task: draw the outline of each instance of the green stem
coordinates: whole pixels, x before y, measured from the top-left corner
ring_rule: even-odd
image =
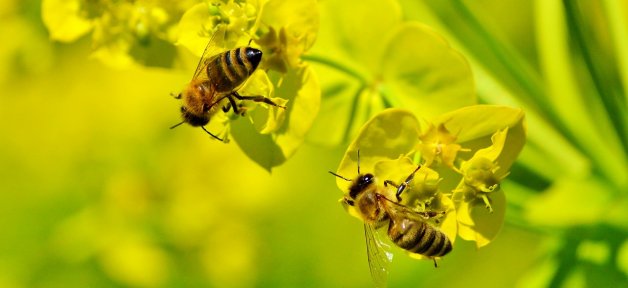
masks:
[[[524,90],[526,92],[525,95],[531,98],[532,102],[537,104],[539,109],[543,110],[545,114],[552,115],[547,99],[544,94],[541,83],[538,76],[533,75],[532,69],[528,67],[522,59],[512,51],[501,45],[481,23],[463,2],[459,1],[452,1],[452,6],[465,24],[469,26],[469,30],[475,32],[482,42],[486,44],[491,53],[496,57],[499,62],[513,77]]]
[[[349,116],[347,126],[343,135],[342,142],[345,143],[347,142],[351,133],[352,128],[353,128],[358,107],[360,103],[360,97],[366,86],[362,84],[354,95]]]
[[[302,56],[302,59],[310,62],[317,63],[333,68],[350,76],[360,82],[361,85],[365,86],[369,82],[367,78],[356,70],[341,63],[332,59],[328,58],[318,55],[307,54]]]
[[[628,50],[628,38],[624,37],[628,34],[628,19],[624,16],[628,16],[628,3],[611,0],[606,0],[601,3],[608,18],[609,28],[611,32],[612,38],[614,45],[618,62],[618,68],[623,86],[624,96],[623,103],[625,109],[628,109],[628,53],[624,52]]]
[[[381,96],[385,108],[398,107],[402,107],[402,106],[399,100],[395,95],[390,93],[388,89],[387,89],[383,86],[380,85],[378,91]]]
[[[486,28],[461,0],[455,0],[450,3],[460,20],[465,25],[466,31],[469,31],[475,35],[459,35],[459,37],[465,37],[469,40],[485,44],[491,55],[495,57],[501,67],[505,69],[507,73],[523,91],[517,95],[540,112],[541,115],[554,125],[557,130],[562,134],[580,151],[584,154],[588,154],[591,151],[583,144],[581,139],[571,130],[561,118],[549,100],[547,93],[544,89],[544,83],[540,80],[540,76],[514,51],[510,49],[504,44],[496,40]],[[485,47],[479,47],[474,51],[476,58],[482,60],[480,50]],[[498,80],[504,78],[504,76],[498,75],[494,75]]]
[[[580,151],[587,151],[579,143],[576,136],[570,131],[553,109],[543,88],[544,85],[540,79],[540,76],[527,64],[525,60],[514,51],[496,40],[488,30],[477,18],[461,0],[452,1],[452,6],[468,28],[467,30],[475,32],[476,36],[473,40],[485,43],[491,54],[496,58],[498,62],[516,82],[523,91],[518,96],[532,107],[534,107],[556,127],[570,142],[575,143]],[[477,51],[475,51],[477,59],[482,59]],[[498,79],[503,76],[495,75]]]
[[[624,150],[628,152],[628,136],[626,133],[628,119],[625,112],[622,108],[625,107],[619,95],[613,93],[610,89],[614,86],[620,86],[610,81],[604,81],[603,72],[597,63],[602,63],[602,61],[595,61],[593,52],[591,51],[595,43],[591,37],[587,37],[586,26],[582,18],[580,11],[574,2],[570,1],[562,1],[565,7],[568,25],[573,31],[574,38],[580,50],[593,84],[598,92],[603,105],[607,112],[606,115],[598,115],[598,117],[608,117],[618,135]],[[617,51],[621,53],[624,51]]]

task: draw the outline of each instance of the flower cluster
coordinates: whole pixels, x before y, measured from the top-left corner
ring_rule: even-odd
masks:
[[[175,47],[173,43],[176,37],[175,30],[181,17],[190,1],[177,2],[167,1],[120,1],[102,0],[96,1],[74,0],[67,1],[55,0],[43,0],[42,5],[42,18],[50,33],[51,39],[63,42],[72,42],[91,32],[93,56],[114,67],[125,67],[130,65],[139,64],[148,66],[171,67],[175,58]]]
[[[349,147],[337,171],[341,175],[354,175],[357,162],[357,150],[361,150],[360,170],[372,172],[380,181],[389,180],[400,184],[416,167],[417,163],[422,165],[404,192],[401,203],[418,211],[446,211],[444,218],[435,223],[453,242],[457,235],[466,240],[475,241],[479,248],[493,240],[503,224],[506,206],[504,192],[499,184],[508,174],[510,167],[525,143],[526,130],[523,110],[501,106],[475,105],[456,110],[437,117],[430,121],[420,121],[409,111],[402,109],[388,109],[378,114],[365,124]],[[337,181],[339,187],[345,192],[348,184],[344,181]],[[350,214],[358,216],[353,207],[345,206]],[[412,257],[421,258],[419,254],[410,253]]]
[[[177,46],[186,48],[198,57],[203,56],[206,47],[211,50],[210,56],[240,46],[254,46],[263,52],[262,62],[257,70],[239,90],[242,95],[260,95],[270,98],[277,104],[289,107],[284,109],[262,105],[243,103],[249,121],[232,121],[238,118],[218,114],[210,123],[211,131],[220,131],[221,138],[227,139],[230,135],[251,159],[268,170],[282,163],[291,156],[302,143],[318,112],[320,99],[320,90],[317,78],[307,62],[300,59],[314,44],[320,26],[317,1],[239,0],[183,1],[118,1],[104,0],[96,1],[74,0],[69,1],[45,0],[42,6],[43,19],[52,39],[64,42],[71,42],[91,32],[93,56],[112,66],[121,67],[140,64],[147,66],[172,67],[176,59],[186,59],[185,51],[176,48]],[[211,48],[206,44],[211,40]]]

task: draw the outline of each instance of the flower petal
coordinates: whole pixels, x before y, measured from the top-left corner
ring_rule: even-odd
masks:
[[[501,189],[491,193],[489,197],[493,208],[493,214],[486,209],[482,200],[477,198],[472,201],[462,201],[458,203],[456,207],[458,226],[458,235],[463,239],[470,241],[475,241],[478,248],[485,246],[497,236],[503,225],[505,216],[506,202],[504,191]]]
[[[415,23],[406,23],[394,29],[385,50],[381,56],[382,62],[381,71],[386,95],[398,100],[395,106],[408,108],[419,115],[430,118],[448,111],[476,103],[475,86],[469,65],[465,58],[432,29],[424,25]]]
[[[316,76],[307,65],[298,70],[289,70],[282,80],[280,85],[275,88],[275,96],[289,101],[285,113],[283,124],[272,133],[264,135],[258,133],[253,125],[242,120],[232,122],[232,135],[242,150],[254,161],[269,171],[274,167],[279,165],[292,156],[299,146],[303,143],[305,136],[317,114],[320,103],[320,88]],[[271,82],[278,83],[277,73],[270,73]]]
[[[414,148],[419,138],[419,123],[414,114],[407,110],[394,108],[385,110],[379,113],[367,122],[361,129],[358,135],[350,145],[347,150],[336,172],[345,177],[353,178],[356,174],[358,165],[357,158],[357,151],[360,150],[360,172],[365,173],[374,171],[375,165],[378,161],[390,159],[396,159],[411,152]],[[337,185],[342,191],[346,191],[349,184],[341,179],[337,179]]]

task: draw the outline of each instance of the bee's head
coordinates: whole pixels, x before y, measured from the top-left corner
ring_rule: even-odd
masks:
[[[349,190],[349,195],[352,199],[356,199],[357,196],[362,192],[369,188],[374,182],[374,177],[372,174],[368,173],[366,174],[362,174],[357,177],[353,182]]]
[[[251,63],[252,67],[251,71],[255,70],[261,61],[262,57],[262,52],[259,50],[254,48],[248,47],[246,47],[245,53],[247,60]]]
[[[183,106],[181,108],[182,117],[184,121],[185,122],[193,126],[204,126],[208,124],[209,122],[209,118],[207,114],[203,113],[199,115],[192,113]]]
[[[333,175],[346,181],[352,182],[352,183],[349,189],[349,199],[345,196],[344,200],[348,205],[353,206],[355,200],[357,196],[366,190],[373,185],[374,181],[374,175],[370,173],[360,174],[360,152],[358,149],[357,154],[357,168],[358,176],[353,181],[335,173],[330,171],[328,172]]]

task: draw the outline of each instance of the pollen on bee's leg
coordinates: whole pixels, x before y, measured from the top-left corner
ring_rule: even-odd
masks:
[[[248,109],[245,105],[241,104],[238,104],[238,112],[237,114],[241,116],[245,116],[246,114],[247,109]]]
[[[481,195],[481,197],[483,200],[485,204],[487,209],[488,209],[490,213],[493,213],[493,209],[490,203],[490,201],[487,196],[488,195]]]

